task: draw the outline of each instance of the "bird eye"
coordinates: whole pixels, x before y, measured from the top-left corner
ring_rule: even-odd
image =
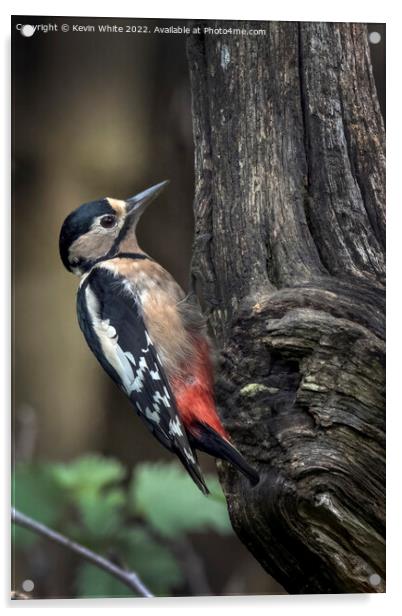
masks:
[[[106,215],[102,217],[100,221],[101,226],[105,228],[110,228],[114,226],[116,221],[116,217],[113,215]]]

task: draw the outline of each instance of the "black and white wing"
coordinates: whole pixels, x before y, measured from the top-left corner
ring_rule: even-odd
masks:
[[[122,389],[130,399],[147,426],[164,446],[176,453],[195,482],[204,493],[208,493],[195,453],[190,444],[183,424],[177,410],[175,400],[160,360],[144,323],[135,292],[129,283],[106,268],[100,266],[94,268],[81,285],[77,297],[77,311],[79,324],[89,346],[105,370]]]

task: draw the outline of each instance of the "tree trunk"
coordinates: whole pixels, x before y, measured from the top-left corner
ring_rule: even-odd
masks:
[[[234,530],[260,563],[289,593],[383,592],[385,587],[384,506],[384,248],[385,184],[384,130],[371,69],[366,26],[360,24],[219,22],[216,27],[266,28],[266,35],[194,35],[187,41],[192,90],[196,185],[193,278],[221,355],[216,388],[221,416],[236,445],[260,471],[261,481],[255,489],[229,465],[220,464],[220,474]]]

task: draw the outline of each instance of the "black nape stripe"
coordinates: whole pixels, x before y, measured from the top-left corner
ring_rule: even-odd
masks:
[[[120,258],[142,259],[147,259],[152,260],[150,257],[142,253],[126,252],[121,252],[116,255],[116,256]]]

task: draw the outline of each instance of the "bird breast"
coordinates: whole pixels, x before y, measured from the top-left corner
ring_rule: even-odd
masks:
[[[146,327],[170,382],[174,379],[180,378],[185,381],[192,378],[191,368],[196,362],[197,349],[196,338],[204,327],[203,316],[187,300],[184,292],[171,275],[158,264],[151,260],[144,260],[120,259],[118,265],[118,273],[123,276],[134,292]],[[109,261],[110,266],[114,266],[113,261]]]

